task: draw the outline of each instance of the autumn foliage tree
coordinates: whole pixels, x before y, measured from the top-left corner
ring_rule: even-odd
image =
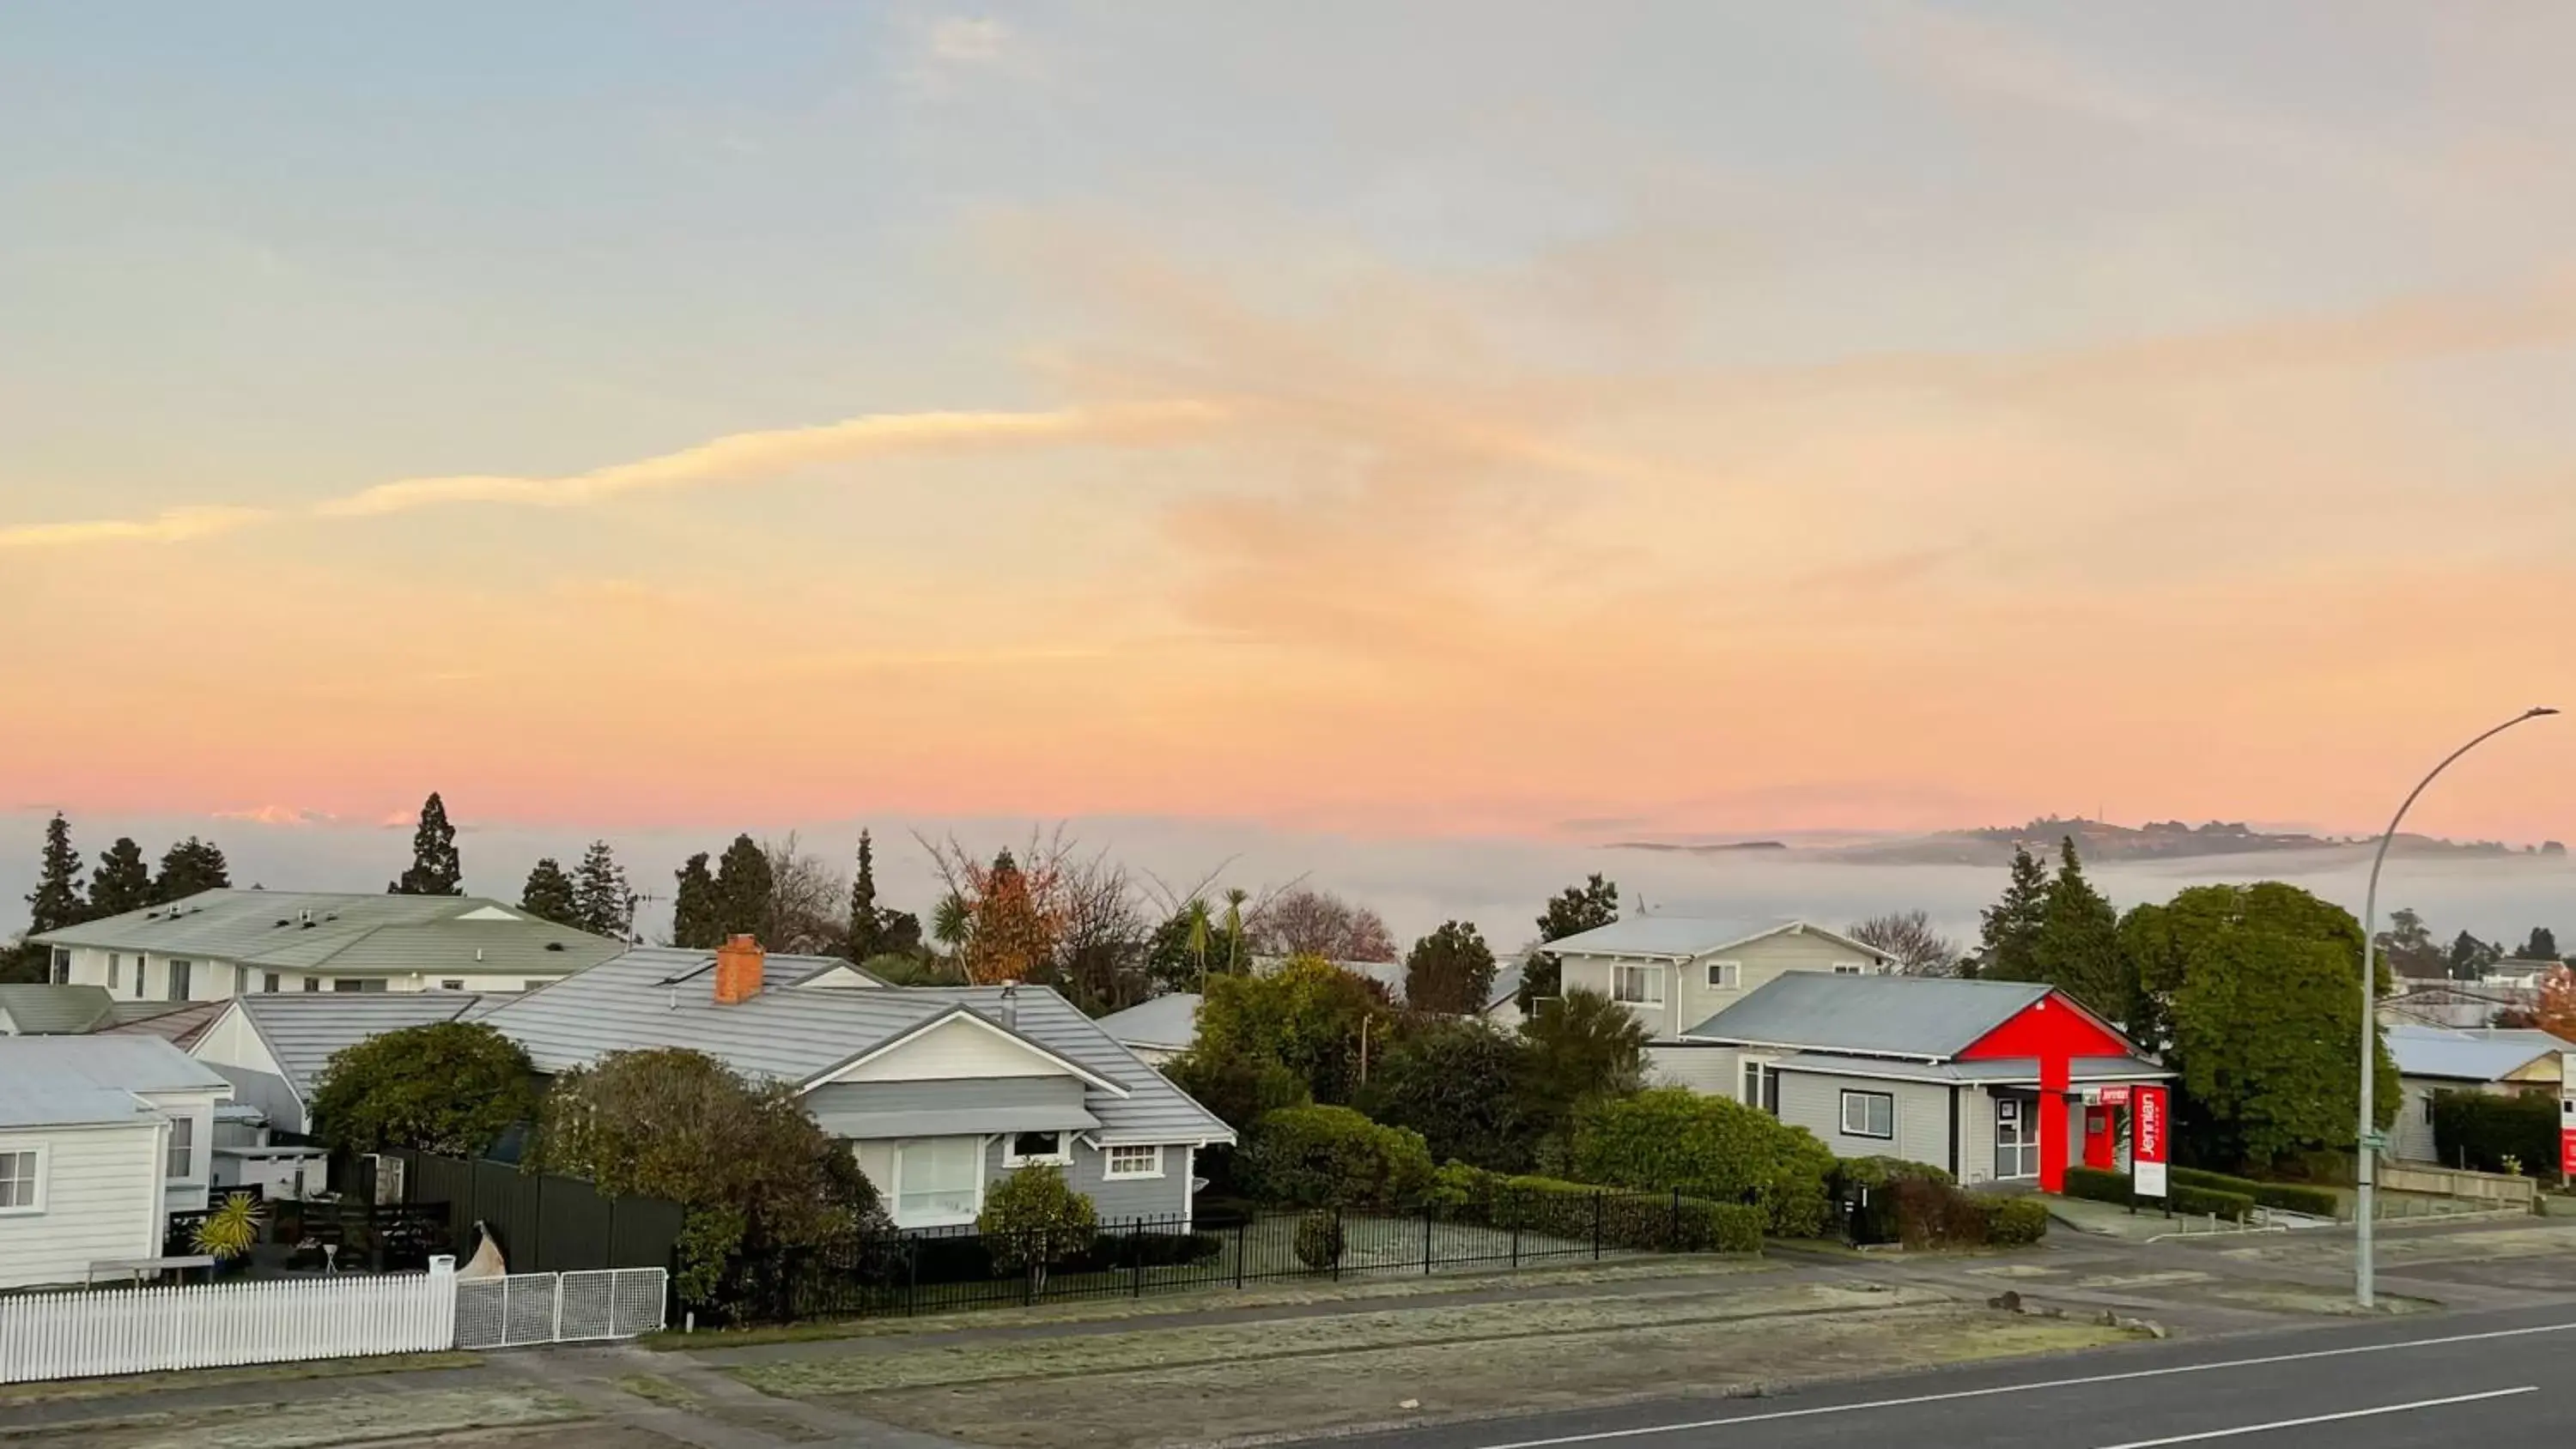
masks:
[[[2535,1010],[2536,1023],[2539,1028],[2565,1040],[2576,1040],[2576,969],[2561,965],[2547,973],[2541,984]]]
[[[970,982],[981,985],[1038,979],[1051,971],[1072,915],[1069,844],[1059,835],[1032,838],[1023,858],[1005,847],[989,863],[968,852],[954,837],[939,842],[921,841],[950,892],[960,904],[962,935],[955,947],[959,965]]]

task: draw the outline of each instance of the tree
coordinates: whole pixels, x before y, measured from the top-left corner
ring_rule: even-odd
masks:
[[[1097,1237],[1099,1226],[1096,1205],[1069,1185],[1060,1167],[1040,1164],[1017,1168],[992,1187],[975,1222],[998,1274],[1027,1273],[1033,1292],[1043,1292],[1047,1271],[1054,1264],[1089,1251]]]
[[[1070,842],[1060,833],[1030,838],[1025,865],[1006,847],[987,864],[971,854],[953,837],[938,843],[921,840],[958,905],[957,936],[953,949],[969,981],[979,984],[1049,979],[1071,914]]]
[[[1533,1014],[1521,1031],[1528,1048],[1521,1091],[1523,1116],[1537,1133],[1560,1136],[1575,1109],[1588,1100],[1631,1094],[1642,1087],[1650,1033],[1633,1011],[1600,992],[1576,988]]]
[[[951,956],[961,953],[971,925],[971,909],[962,895],[951,889],[935,906],[931,933],[934,940]]]
[[[520,907],[523,911],[556,924],[579,926],[579,910],[574,884],[554,858],[540,858],[532,869],[523,888]]]
[[[1879,915],[1853,924],[1847,932],[1852,938],[1894,956],[1898,973],[1912,976],[1943,977],[1957,975],[1964,953],[1957,943],[1933,929],[1928,912],[1919,909]]]
[[[684,948],[711,949],[724,943],[716,885],[709,868],[709,856],[704,851],[691,855],[676,875],[677,884],[674,900],[673,944]]]
[[[1594,872],[1582,885],[1570,886],[1553,898],[1536,921],[1541,945],[1612,924],[1619,920],[1619,894],[1617,884]],[[1526,1016],[1538,1000],[1558,996],[1561,984],[1561,963],[1558,957],[1541,949],[1529,957],[1516,1003]]]
[[[748,929],[771,949],[793,954],[815,955],[831,951],[845,944],[850,926],[844,914],[850,888],[820,856],[802,850],[797,833],[791,832],[781,841],[763,842],[762,853],[767,867],[768,885],[758,923]]]
[[[2559,960],[2559,950],[2552,930],[2547,927],[2535,927],[2516,955],[2523,960],[2554,961]]]
[[[131,837],[120,837],[101,855],[91,877],[87,915],[94,920],[149,908],[153,895],[151,873],[139,845]]]
[[[2072,837],[2064,839],[2059,871],[2045,889],[2039,927],[2030,944],[2031,977],[2021,978],[2054,985],[2106,1020],[2124,1024],[2136,1014],[2137,991],[2132,967],[2120,947],[2117,914],[2084,874]]]
[[[2396,975],[2420,979],[2440,978],[2448,974],[2448,956],[2433,940],[2431,931],[2419,914],[2410,908],[2401,908],[2391,913],[2389,929],[2380,933],[2377,942],[2378,954],[2388,962]]]
[[[433,791],[426,799],[416,821],[412,865],[388,887],[388,894],[427,896],[452,896],[461,894],[461,857],[455,842],[456,832],[449,820],[441,796]]]
[[[773,878],[772,865],[768,852],[747,833],[739,834],[719,859],[713,885],[715,945],[737,935],[759,935],[770,918]],[[765,942],[775,948],[781,943]]]
[[[849,905],[848,954],[851,961],[863,962],[886,951],[884,921],[880,918],[873,868],[872,840],[867,830],[863,829],[858,844]]]
[[[1149,994],[1147,962],[1152,932],[1146,924],[1138,894],[1124,868],[1101,855],[1066,866],[1062,890],[1063,918],[1051,974],[1037,978],[1051,983],[1078,1008],[1096,1016],[1134,1004]]]
[[[520,1046],[484,1023],[440,1022],[396,1030],[362,1040],[331,1055],[316,1087],[312,1110],[318,1134],[335,1149],[360,1153],[406,1148],[468,1159],[482,1156],[510,1127],[528,1121],[536,1104],[533,1066]]]
[[[2454,940],[2447,957],[2447,974],[2452,980],[2473,981],[2482,979],[2486,972],[2502,955],[2499,948],[2482,941],[2464,929]]]
[[[781,1248],[845,1249],[862,1238],[891,1231],[874,1189],[843,1143],[832,1139],[803,1108],[792,1082],[752,1082],[701,1052],[664,1048],[611,1054],[558,1076],[543,1102],[531,1166],[588,1180],[603,1194],[653,1196],[680,1204],[685,1211],[677,1286],[683,1302],[738,1309],[754,1289],[745,1268]]]
[[[1408,1007],[1417,1011],[1456,1015],[1480,1013],[1489,1002],[1496,966],[1494,956],[1473,924],[1450,920],[1417,942],[1406,958],[1405,994]]]
[[[2121,923],[2121,943],[2137,967],[2154,1036],[2145,1037],[2181,1075],[2176,1124],[2194,1159],[2207,1165],[2263,1167],[2301,1150],[2353,1147],[2356,1111],[2355,1039],[2362,1027],[2360,994],[2361,932],[2352,914],[2288,884],[2268,883],[2187,888],[2166,904],[2137,906]],[[2401,1101],[2394,1064],[2383,1043],[2379,1051],[2376,1105],[2384,1129]]]
[[[73,846],[66,816],[58,812],[52,816],[45,828],[37,886],[25,898],[29,907],[29,936],[73,926],[86,919],[87,906],[81,889],[82,860]]]
[[[1201,1043],[1175,1058],[1164,1067],[1165,1075],[1201,1105],[1241,1133],[1267,1113],[1287,1107],[1311,1104],[1313,1100],[1306,1081],[1272,1054],[1224,1050],[1210,1051]]]
[[[574,880],[574,925],[589,933],[622,941],[632,940],[634,916],[639,901],[607,841],[595,839],[586,850]]]
[[[1259,954],[1277,956],[1308,954],[1339,961],[1391,962],[1398,958],[1391,932],[1376,912],[1315,888],[1298,886],[1257,907],[1248,923],[1253,949]]]
[[[1361,1097],[1361,1107],[1371,1119],[1420,1132],[1435,1161],[1456,1160],[1495,1171],[1524,1172],[1531,1166],[1534,1134],[1528,1131],[1522,1091],[1530,1048],[1521,1038],[1478,1018],[1422,1020],[1405,1028],[1373,1071]]]
[[[211,890],[231,888],[228,863],[222,851],[214,844],[192,836],[169,848],[162,859],[151,890],[152,904],[166,904]]]
[[[2564,1040],[2576,1040],[2576,970],[2563,965],[2548,972],[2542,979],[2531,1024]]]
[[[2040,980],[2033,952],[2046,914],[2049,881],[2044,867],[2025,846],[2016,846],[2006,890],[1996,904],[1982,912],[1981,942],[1983,958],[1978,974],[1993,979],[2019,981]]]
[[[1277,970],[1263,975],[1216,974],[1209,979],[1199,1013],[1197,1051],[1216,1057],[1268,1058],[1284,1066],[1318,1103],[1348,1104],[1362,1079],[1362,1051],[1369,1042],[1382,1042],[1393,1014],[1383,989],[1318,957],[1292,957]]]

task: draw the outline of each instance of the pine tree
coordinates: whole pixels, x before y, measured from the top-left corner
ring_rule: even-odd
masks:
[[[606,840],[596,840],[587,848],[575,881],[575,925],[586,932],[622,941],[631,940],[637,898]]]
[[[46,825],[38,885],[25,899],[29,906],[29,936],[77,924],[86,918],[86,903],[80,888],[81,858],[72,845],[67,818],[57,812]]]
[[[703,851],[690,857],[676,876],[677,886],[674,901],[673,944],[684,948],[711,949],[723,943],[718,907],[716,882],[709,869],[709,856]]]
[[[461,895],[461,857],[455,843],[456,831],[450,823],[441,796],[433,791],[425,801],[416,823],[413,864],[388,889],[389,894],[432,896]]]
[[[540,858],[530,873],[523,889],[520,907],[525,912],[557,924],[577,926],[579,913],[573,883],[554,858]]]
[[[735,935],[758,935],[768,918],[774,882],[772,870],[766,851],[746,833],[739,835],[718,862],[714,886],[718,943]]]
[[[153,902],[152,874],[139,845],[131,837],[120,837],[100,858],[91,877],[88,914],[93,920],[148,908]]]
[[[231,888],[228,864],[222,851],[212,843],[192,836],[170,847],[162,859],[150,891],[152,904],[168,904],[206,891]]]
[[[2039,980],[2032,951],[2047,908],[2048,879],[2045,869],[2025,846],[2017,845],[2006,890],[1997,904],[1983,911],[1981,940],[1985,956],[1978,974],[1989,979],[2024,981]]]
[[[869,833],[863,829],[859,842],[851,895],[848,955],[852,961],[863,963],[886,950],[886,923],[876,904],[876,886],[873,876],[872,843]]]
[[[2032,979],[2054,985],[2105,1019],[2126,1024],[2136,1013],[2138,992],[2131,967],[2120,945],[2118,914],[2085,875],[2071,836],[2062,842],[2061,863],[2055,879],[2047,884],[2040,922],[2031,942]]]
[[[1619,918],[1619,897],[1617,884],[1594,872],[1583,885],[1569,887],[1552,899],[1536,922],[1541,944],[1615,923]],[[1523,1014],[1528,1014],[1536,1001],[1561,995],[1561,963],[1558,957],[1542,950],[1532,952],[1527,960],[1517,1003]]]
[[[1496,969],[1495,958],[1474,924],[1450,920],[1415,944],[1406,960],[1405,1003],[1411,1010],[1441,1014],[1464,1015],[1481,1012],[1488,1002]]]

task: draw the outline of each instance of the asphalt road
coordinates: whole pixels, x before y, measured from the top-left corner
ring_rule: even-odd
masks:
[[[2161,1343],[2006,1366],[1910,1374],[1756,1398],[1699,1397],[1337,1440],[1338,1449],[1817,1449],[1878,1443],[1912,1449],[2156,1449],[2169,1445],[2242,1443],[2262,1449],[2363,1449],[2563,1441],[2576,1434],[2576,1308],[2404,1319],[2194,1343]]]

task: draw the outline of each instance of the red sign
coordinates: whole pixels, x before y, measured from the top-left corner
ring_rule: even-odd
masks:
[[[2562,1159],[2562,1175],[2576,1178],[2576,1128],[2563,1128],[2561,1135]]]
[[[2133,1129],[2132,1172],[2134,1189],[2139,1195],[2162,1198],[2167,1195],[2167,1165],[2169,1157],[2169,1093],[2163,1086],[2139,1086],[2132,1089],[2131,1100]]]
[[[2100,1088],[2100,1104],[2107,1107],[2122,1107],[2129,1104],[2132,1089],[2125,1085],[2110,1085]]]

